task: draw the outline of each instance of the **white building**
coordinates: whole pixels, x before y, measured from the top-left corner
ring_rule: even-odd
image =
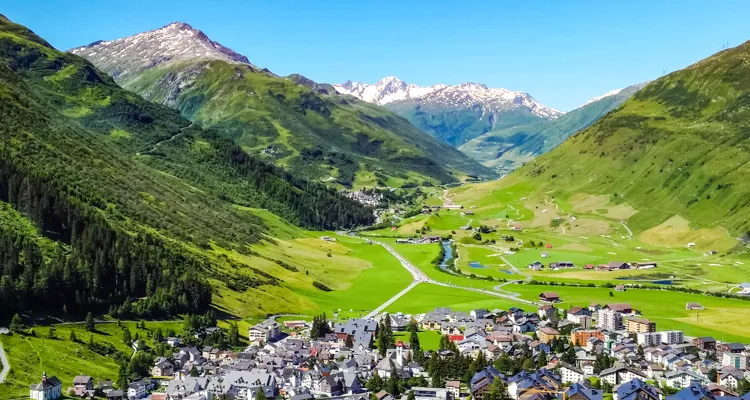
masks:
[[[136,381],[128,385],[127,395],[129,399],[140,399],[146,397],[146,385],[142,382]]]
[[[726,352],[722,354],[721,364],[724,366],[729,366],[739,370],[747,370],[747,355],[743,353],[732,353]]]
[[[558,363],[559,367],[560,376],[563,383],[574,383],[579,381],[584,378],[584,371],[574,366],[561,361]]]
[[[418,387],[412,387],[411,390],[414,395],[416,400],[446,400],[449,398],[450,390],[446,388],[440,388]]]
[[[281,331],[280,324],[274,319],[270,318],[262,322],[249,328],[248,335],[250,341],[260,341],[267,342],[272,339],[280,335]]]
[[[637,334],[637,343],[644,347],[657,346],[662,343],[662,334],[659,332],[644,332]]]
[[[674,388],[679,389],[687,387],[694,381],[699,381],[705,383],[706,379],[694,372],[690,371],[671,371],[666,373],[665,378],[668,386]]]
[[[617,311],[605,308],[598,310],[597,315],[597,328],[599,329],[613,331],[623,330],[623,314]]]
[[[674,330],[672,331],[665,331],[661,332],[661,342],[664,344],[680,344],[684,342],[684,335],[682,331]]]
[[[34,400],[56,400],[62,396],[62,382],[55,376],[47,378],[46,372],[43,372],[41,383],[35,384],[30,386],[30,392],[29,397]]]

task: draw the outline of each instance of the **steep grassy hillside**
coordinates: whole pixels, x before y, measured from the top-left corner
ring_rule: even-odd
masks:
[[[525,109],[519,109],[497,110],[497,112],[490,112],[478,105],[474,107],[452,106],[423,102],[418,99],[410,99],[387,104],[386,107],[405,118],[419,128],[436,138],[457,148],[474,139],[495,130],[511,129],[517,127],[533,126],[546,120]]]
[[[723,51],[693,65],[652,82],[617,109],[587,129],[573,136],[556,149],[538,158],[516,172],[512,179],[534,183],[540,192],[552,190],[551,197],[581,192],[608,195],[614,203],[626,202],[641,210],[629,218],[631,227],[643,229],[659,224],[678,214],[690,221],[693,226],[723,226],[737,236],[745,235],[750,226],[750,88],[750,43]]]
[[[106,72],[111,72],[118,83],[152,101],[178,109],[181,114],[205,128],[214,128],[233,140],[247,151],[261,158],[283,166],[297,176],[337,183],[348,188],[355,184],[386,185],[420,184],[457,181],[468,175],[492,177],[494,173],[452,148],[423,133],[403,119],[380,107],[332,93],[326,94],[317,89],[313,82],[296,77],[281,78],[243,62],[233,62],[207,55],[165,61],[162,56],[149,67],[130,68],[129,58],[119,57],[122,49],[113,47],[118,41],[94,44],[71,50],[76,54],[87,57]],[[171,25],[160,30],[147,32],[127,39],[134,41],[144,41],[154,35],[169,35]],[[204,35],[182,23],[180,32],[195,33],[197,40],[205,40]],[[364,182],[361,176],[375,176]],[[152,46],[144,42],[141,46]]]
[[[235,310],[244,314],[260,313],[270,287],[280,297],[302,302],[275,270],[299,270],[294,257],[282,262],[275,254],[283,252],[272,237],[280,234],[310,236],[296,226],[314,229],[340,229],[372,222],[372,211],[323,186],[296,177],[247,155],[242,149],[215,132],[202,130],[169,108],[149,102],[117,86],[111,79],[82,58],[57,51],[28,29],[0,17],[0,220],[4,221],[0,252],[0,319],[19,311],[78,315],[87,311],[112,312],[122,316],[157,316],[206,310],[210,303],[225,307],[224,293],[252,304]],[[295,280],[294,289],[313,288],[314,281],[327,273],[323,265],[300,261],[310,272]],[[342,277],[344,284],[370,265]],[[264,256],[250,248],[271,248]],[[308,301],[307,310],[315,310],[318,305]],[[326,256],[325,249],[309,252]],[[227,256],[238,253],[246,258]]]
[[[537,156],[555,148],[577,131],[584,129],[621,104],[645,85],[634,85],[624,89],[615,95],[608,96],[571,111],[553,120],[542,120],[529,124],[496,129],[479,136],[459,147],[462,152],[490,167],[502,172],[506,172],[514,170]]]

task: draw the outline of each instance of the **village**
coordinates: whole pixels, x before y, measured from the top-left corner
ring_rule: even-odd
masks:
[[[466,313],[441,307],[423,314],[384,313],[370,319],[351,319],[330,323],[323,314],[312,321],[270,318],[247,329],[248,346],[241,350],[224,347],[185,345],[176,336],[162,339],[172,350],[169,355],[154,358],[148,375],[116,389],[111,381],[95,381],[92,376],[79,375],[70,383],[46,374],[29,388],[32,400],[56,400],[63,395],[63,385],[71,398],[101,397],[109,400],[140,399],[163,400],[261,399],[282,398],[297,400],[328,398],[352,400],[457,400],[532,400],[571,399],[582,400],[709,400],[750,399],[750,390],[749,347],[741,343],[723,342],[712,337],[686,337],[680,330],[663,330],[628,304],[616,303],[559,309],[555,305],[562,300],[556,292],[543,292],[538,295],[543,305],[530,311],[515,307],[505,310],[476,309]],[[418,333],[431,331],[441,334],[438,349],[422,350]],[[221,337],[223,328],[209,326],[210,334]],[[700,309],[702,305],[688,302],[685,309]]]

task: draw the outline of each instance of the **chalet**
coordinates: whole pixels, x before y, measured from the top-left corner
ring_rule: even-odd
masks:
[[[589,388],[583,384],[575,382],[572,386],[568,387],[564,394],[563,398],[565,398],[568,400],[603,400],[603,391],[599,389]]]
[[[688,302],[687,301],[685,310],[703,310],[705,309],[700,303],[694,302]]]
[[[542,252],[541,255],[542,258],[549,258],[549,256],[548,252]]]
[[[544,293],[540,293],[539,297],[540,301],[549,302],[560,302],[561,300],[559,294],[556,292],[542,292]]]
[[[716,341],[713,337],[707,336],[702,337],[697,337],[692,340],[692,344],[701,350],[716,350]]]
[[[490,392],[493,382],[497,379],[504,380],[505,376],[494,368],[491,366],[474,374],[470,381],[470,392],[473,398],[479,400],[483,399],[486,394]]]
[[[611,368],[604,370],[599,373],[599,378],[613,386],[621,384],[621,383],[635,380],[639,378],[643,379],[647,379],[646,375],[641,372],[629,367],[623,366],[616,366]]]
[[[535,262],[528,265],[528,268],[534,271],[539,271],[543,269],[545,265],[538,261]]]
[[[648,269],[657,267],[657,262],[654,262],[649,261],[645,262],[636,262],[632,263],[632,267],[634,268],[641,269]]]
[[[650,385],[646,384],[642,379],[635,378],[619,386],[613,395],[614,400],[661,400],[661,395],[658,389]]]
[[[730,342],[732,343],[723,343],[719,345],[716,346],[717,351],[721,353],[742,353],[745,349],[743,344],[735,342]]]
[[[584,269],[588,270],[592,270],[596,268],[594,264],[586,264],[584,267]]]
[[[615,291],[620,292],[624,292],[626,291],[626,287],[623,285],[616,285],[615,287]]]
[[[73,388],[76,396],[83,397],[94,393],[94,380],[91,376],[79,375],[74,378],[73,383]]]
[[[107,400],[123,400],[125,399],[125,395],[123,391],[121,390],[113,390],[107,393],[106,392],[106,396]],[[152,400],[155,400],[153,396],[152,395]]]

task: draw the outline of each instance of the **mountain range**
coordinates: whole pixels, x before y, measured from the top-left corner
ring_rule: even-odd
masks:
[[[494,130],[473,139],[459,147],[462,152],[502,173],[507,173],[512,171],[540,155],[557,147],[573,134],[589,126],[624,102],[628,98],[646,85],[638,84],[621,89],[611,91],[601,96],[594,97],[578,108],[568,112],[558,118],[551,120],[541,120],[530,124]]]
[[[202,32],[184,23],[173,23],[161,28],[116,40],[95,42],[87,46],[70,49],[71,53],[86,58],[112,77],[119,85],[150,100],[179,110],[182,115],[203,127],[214,129],[237,143],[246,151],[262,159],[282,166],[296,175],[337,184],[341,187],[420,185],[424,183],[454,182],[469,176],[493,177],[495,173],[457,150],[434,139],[396,115],[382,108],[348,96],[341,96],[328,85],[316,83],[298,74],[285,78],[251,64],[247,58],[211,40]]]
[[[476,83],[465,83],[457,85],[438,85],[422,87],[404,82],[395,77],[389,76],[372,85],[348,81],[341,85],[333,85],[339,93],[351,95],[365,101],[384,106],[402,116],[422,130],[450,145],[458,147],[467,141],[493,130],[528,124],[543,120],[553,120],[564,113],[542,105],[526,92],[516,92],[501,88],[489,88],[485,85]]]

